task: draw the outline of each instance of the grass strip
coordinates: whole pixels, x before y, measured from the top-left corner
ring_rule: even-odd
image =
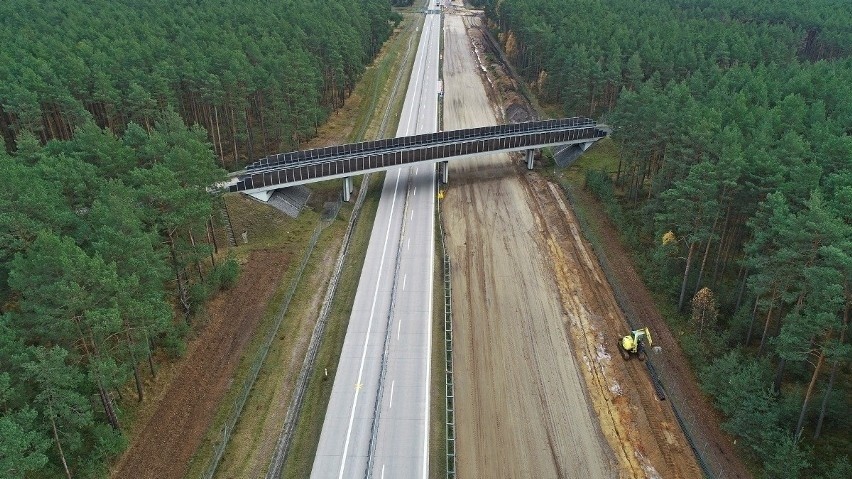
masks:
[[[282,478],[303,478],[309,476],[318,444],[347,327],[381,193],[385,174],[373,174],[362,209],[361,217],[355,227],[349,252],[342,271],[339,286],[332,302],[325,333],[317,354],[316,366],[308,383],[298,423],[283,470]],[[409,44],[408,39],[417,31],[409,27],[422,25],[423,19],[422,15],[404,13],[405,22],[410,22],[408,28],[402,28],[407,33],[396,38],[388,53],[388,65],[397,66],[383,71],[381,95],[378,105],[386,105],[383,115],[369,115],[368,126],[364,131],[365,137],[375,138],[393,136],[393,132],[384,131],[387,125],[396,125],[400,116],[404,99],[400,83],[408,79],[413,66],[414,54],[408,48],[416,48],[416,44]],[[354,142],[361,138],[349,138]]]

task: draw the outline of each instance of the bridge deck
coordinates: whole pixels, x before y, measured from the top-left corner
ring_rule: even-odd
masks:
[[[532,149],[550,145],[594,142],[606,136],[606,132],[600,129],[593,120],[581,117],[570,118],[457,130],[379,140],[271,155],[248,166],[245,174],[236,183],[229,186],[229,191],[256,192],[366,173],[419,163],[437,162],[486,153]]]

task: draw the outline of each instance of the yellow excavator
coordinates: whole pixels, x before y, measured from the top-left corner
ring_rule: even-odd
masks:
[[[646,353],[644,347],[644,341],[647,340],[648,346],[652,346],[652,338],[649,330],[646,326],[645,328],[634,330],[628,335],[622,337],[618,343],[618,348],[623,359],[628,360],[635,354],[643,362],[646,358]]]

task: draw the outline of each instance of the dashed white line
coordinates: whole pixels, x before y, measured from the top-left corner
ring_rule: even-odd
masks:
[[[405,290],[406,282],[407,278],[407,274],[404,274],[403,284],[402,289]]]
[[[401,339],[400,338],[400,335],[402,322],[401,319],[398,324],[397,340]]]
[[[364,342],[362,356],[358,375],[357,384],[361,384],[363,372],[369,340],[379,289],[378,285],[381,278],[383,266],[386,255],[390,231],[392,222],[389,221],[387,229],[379,268],[371,310]],[[347,431],[341,462],[339,473],[339,479],[343,477],[351,435],[358,398],[358,393],[361,388],[356,388]],[[391,212],[395,205],[396,193],[399,182],[401,170],[398,170],[398,175],[396,181],[391,207]]]
[[[395,379],[392,383],[390,395],[389,404],[389,409],[392,408],[393,398],[394,391]]]

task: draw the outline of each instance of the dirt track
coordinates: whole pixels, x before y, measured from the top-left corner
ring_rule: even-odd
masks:
[[[602,272],[582,238],[560,191],[536,174],[527,174],[505,154],[451,164],[448,190],[443,205],[453,269],[454,344],[458,471],[462,477],[648,477],[685,478],[700,477],[700,472],[667,404],[658,402],[644,368],[638,361],[623,363],[614,347],[617,336],[626,332],[626,324]],[[465,22],[478,22],[477,18],[448,15],[445,20],[444,129],[494,124],[497,118],[478,74],[482,72],[465,31]]]
[[[162,400],[153,416],[134,439],[131,447],[124,455],[111,475],[116,478],[152,479],[183,478],[190,459],[199,445],[229,385],[233,372],[275,289],[264,285],[279,285],[289,261],[282,253],[270,251],[253,251],[243,269],[258,273],[240,275],[237,285],[229,292],[229,297],[242,299],[225,303],[222,296],[213,299],[207,309],[215,312],[182,361],[181,368],[163,395]]]

